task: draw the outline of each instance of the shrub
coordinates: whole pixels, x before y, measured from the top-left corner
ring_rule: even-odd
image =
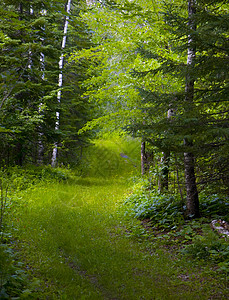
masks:
[[[50,166],[41,166],[43,167],[29,166],[23,168],[16,166],[10,168],[6,170],[1,170],[0,173],[0,178],[4,178],[4,180],[11,190],[24,190],[30,187],[36,183],[44,181],[61,181],[66,180],[70,178],[70,171],[66,169],[57,168],[53,168]]]
[[[32,292],[39,286],[39,281],[35,278],[30,278],[28,273],[24,269],[25,267],[23,263],[19,261],[15,251],[7,244],[3,243],[0,243],[0,299],[27,299],[31,298]]]
[[[141,220],[146,219],[150,219],[152,224],[155,226],[165,228],[173,228],[179,225],[184,223],[184,219],[182,209],[182,205],[179,196],[169,195],[161,195],[154,192],[150,191],[145,188],[148,183],[144,182],[142,184],[138,184],[134,189],[133,193],[129,196],[128,196],[123,205],[125,211],[125,215],[140,219]]]
[[[202,215],[206,217],[210,217],[215,218],[213,217],[222,218],[226,221],[229,222],[229,198],[224,196],[225,197],[222,197],[216,194],[211,195],[207,195],[203,192],[199,195],[200,201],[200,210]]]
[[[190,256],[195,259],[202,260],[206,260],[211,261],[218,264],[220,270],[229,272],[229,263],[228,265],[229,257],[229,245],[228,241],[224,240],[225,239],[219,237],[216,233],[211,230],[210,226],[205,224],[203,227],[203,234],[194,236],[193,241],[192,239],[192,244],[186,245],[181,251],[181,253]]]

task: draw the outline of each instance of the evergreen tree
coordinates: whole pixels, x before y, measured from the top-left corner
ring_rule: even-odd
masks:
[[[152,70],[151,74],[161,73],[174,79],[178,78],[181,84],[182,90],[163,93],[153,92],[145,89],[141,90],[141,95],[148,103],[157,102],[171,105],[176,111],[176,115],[171,123],[161,120],[153,125],[153,136],[161,137],[156,141],[159,147],[166,148],[178,153],[184,152],[184,165],[187,197],[186,201],[187,209],[187,214],[191,217],[199,216],[199,210],[198,195],[195,176],[195,162],[205,161],[206,166],[200,165],[204,169],[198,172],[198,183],[201,184],[200,177],[205,184],[211,184],[213,178],[224,179],[221,183],[224,188],[228,175],[228,171],[223,162],[225,174],[218,170],[212,156],[228,163],[228,156],[222,153],[222,149],[228,149],[228,111],[226,107],[226,93],[228,89],[228,66],[226,62],[228,53],[228,42],[227,37],[228,25],[228,6],[223,0],[213,4],[206,1],[189,1],[189,12],[187,16],[171,4],[166,5],[166,13],[165,26],[171,32],[170,49],[181,58],[188,52],[187,64],[180,60],[157,56],[161,64],[156,70]],[[211,180],[204,179],[204,170],[209,167],[213,169]],[[137,72],[138,77],[145,74]],[[142,49],[142,53],[146,53],[146,49]]]
[[[199,215],[198,206],[197,190],[195,186],[194,163],[194,156],[197,162],[204,159],[206,164],[199,172],[198,176],[205,182],[211,183],[213,178],[222,179],[222,172],[213,165],[211,161],[211,156],[217,155],[221,161],[222,149],[226,150],[228,146],[228,116],[226,93],[228,90],[228,63],[226,63],[228,52],[228,4],[224,1],[208,2],[210,1],[189,1],[189,16],[178,23],[177,20],[181,17],[175,12],[171,13],[168,9],[167,21],[175,36],[179,42],[175,50],[181,53],[188,49],[188,60],[187,67],[180,65],[179,70],[180,74],[185,80],[185,92],[183,106],[183,112],[179,118],[183,125],[185,140],[185,170],[187,190],[187,206],[189,215]],[[204,170],[207,166],[213,169],[211,180],[204,180]],[[225,173],[225,177],[228,178],[228,169],[224,169]],[[224,162],[228,160],[228,156],[224,154]],[[188,185],[187,181],[191,180]],[[221,184],[226,183],[225,180]]]
[[[61,53],[61,43],[63,35],[63,29],[64,19],[66,15],[65,10],[65,0],[53,1],[27,1],[23,0],[18,2],[7,0],[0,3],[0,9],[1,18],[0,25],[0,54],[1,60],[0,64],[1,76],[0,94],[2,99],[0,104],[1,146],[1,164],[11,164],[36,163],[44,160],[45,163],[49,163],[51,159],[52,146],[56,141],[61,142],[69,133],[59,130],[55,132],[56,111],[67,111],[69,102],[67,101],[60,104],[56,101],[56,97],[58,90],[58,80],[59,68],[58,64]],[[80,35],[83,28],[71,26],[71,39]],[[79,8],[71,20],[79,19]],[[74,89],[74,82],[68,85],[68,91]],[[84,119],[78,122],[79,129],[83,122]],[[78,2],[74,4],[78,8]],[[87,33],[85,30],[85,35],[87,39]],[[83,110],[85,115],[85,108],[81,108]],[[71,136],[75,136],[74,132]],[[44,156],[42,160],[41,155]]]

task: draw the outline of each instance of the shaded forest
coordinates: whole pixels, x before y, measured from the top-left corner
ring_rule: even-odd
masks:
[[[0,233],[0,299],[7,299],[80,299],[159,299],[181,299],[214,299],[227,299],[228,289],[227,279],[229,268],[229,199],[229,80],[229,5],[226,0],[184,0],[180,1],[120,0],[52,0],[5,0],[0,3],[0,191],[1,198]],[[185,286],[190,284],[190,298],[177,287],[177,279]],[[111,272],[106,271],[110,262],[100,259],[99,244],[104,257],[112,256]],[[148,280],[161,277],[165,279],[151,289]],[[196,268],[200,264],[201,273],[184,264],[187,259]],[[124,260],[136,261],[136,271],[126,264]],[[174,274],[166,273],[166,264],[174,267]],[[123,264],[124,268],[120,281],[116,272]],[[211,287],[207,282],[212,275],[216,279]],[[164,262],[156,268],[158,254]],[[191,275],[192,271],[198,279],[197,288]],[[141,282],[136,276],[142,272],[145,279]],[[79,225],[80,230],[76,233],[69,229]],[[79,239],[79,247],[73,246],[73,239]],[[95,248],[95,256],[84,244]],[[108,239],[115,249],[114,254],[107,243]],[[122,264],[116,264],[119,256],[123,257]],[[148,266],[154,263],[157,274]],[[180,265],[169,259],[173,255]],[[146,253],[146,258],[141,257],[138,251]],[[114,278],[114,287],[107,278]],[[66,283],[61,281],[66,271]],[[91,220],[88,225],[83,218]],[[35,259],[41,254],[40,262]],[[164,282],[169,285],[163,290]]]

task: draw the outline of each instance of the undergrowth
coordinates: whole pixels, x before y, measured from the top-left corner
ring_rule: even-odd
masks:
[[[62,169],[54,169],[50,167],[41,167],[27,166],[27,168],[14,167],[6,169],[2,169],[0,172],[0,197],[1,201],[0,206],[0,299],[25,299],[29,299],[34,291],[39,286],[40,281],[28,272],[24,263],[18,254],[16,241],[17,229],[13,223],[13,219],[17,218],[17,209],[19,209],[22,204],[23,192],[33,188],[37,185],[44,185],[50,182],[60,182],[69,178],[69,171]]]
[[[35,166],[29,165],[23,168],[18,166],[11,167],[1,171],[0,174],[1,177],[4,177],[4,180],[7,181],[9,191],[13,192],[27,189],[36,184],[44,182],[57,182],[70,179],[71,171],[67,169],[59,168],[53,168],[50,166]]]
[[[131,194],[126,197],[121,209],[125,216],[131,218],[135,218],[142,221],[143,226],[137,228],[130,225],[128,233],[131,236],[145,238],[153,237],[154,243],[164,245],[173,249],[177,249],[181,254],[192,258],[197,261],[213,263],[217,266],[216,270],[229,274],[229,241],[226,237],[220,236],[214,232],[210,226],[211,221],[214,219],[229,221],[229,203],[228,198],[217,195],[207,195],[200,192],[200,204],[201,218],[198,220],[187,220],[185,217],[185,206],[178,195],[164,194],[149,190],[149,184],[147,180],[140,180],[134,187]]]

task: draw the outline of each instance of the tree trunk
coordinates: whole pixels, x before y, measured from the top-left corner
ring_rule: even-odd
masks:
[[[165,192],[163,191],[168,191],[169,185],[169,169],[170,155],[170,151],[164,151],[162,154],[161,163],[162,167],[161,172],[159,177],[159,181],[158,188],[161,193]],[[167,112],[167,117],[170,122],[172,118],[175,114],[173,109],[171,107]]]
[[[141,145],[141,172],[142,176],[146,174],[148,172],[149,172],[151,164],[152,164],[153,158],[153,153],[149,152],[146,151],[146,147],[145,142],[142,142]]]
[[[16,145],[16,165],[21,166],[23,165],[23,158],[24,160],[23,150],[22,141],[18,141]]]
[[[186,197],[187,215],[191,218],[200,217],[199,210],[199,203],[197,187],[196,183],[195,170],[195,161],[194,156],[191,150],[194,144],[186,138],[184,140],[184,145],[188,147],[189,151],[184,153],[185,182],[186,190]],[[188,5],[189,20],[190,34],[188,37],[188,41],[189,45],[188,49],[187,66],[188,70],[186,80],[186,85],[185,90],[186,94],[185,99],[186,113],[190,112],[192,108],[193,104],[194,94],[194,78],[190,74],[195,62],[195,56],[196,50],[194,44],[193,36],[192,31],[196,31],[196,26],[193,17],[196,12],[196,7],[195,9],[196,1],[194,0],[189,0]]]
[[[160,192],[162,193],[166,191],[168,191],[169,183],[169,170],[170,152],[168,151],[166,151],[162,153],[163,155],[161,159],[161,164],[162,166],[159,178],[159,185],[158,187]]]
[[[194,156],[191,152],[188,152],[184,153],[184,158],[185,176],[186,196],[187,215],[191,218],[198,217],[200,216],[199,209],[199,204],[198,193],[196,184],[196,180],[194,167],[195,163]]]
[[[62,51],[59,62],[59,71],[60,69],[59,76],[58,84],[59,90],[57,96],[57,100],[59,104],[61,101],[61,89],[63,85],[63,72],[62,72],[64,60],[64,55]],[[69,16],[67,15],[65,19],[64,28],[64,33],[62,43],[62,50],[66,49],[65,48],[67,36],[67,32],[69,20]],[[58,149],[57,141],[54,145],[52,157],[52,161],[51,163],[52,167],[55,167],[57,163],[57,147]],[[56,115],[56,121],[55,130],[59,130],[60,113],[57,110]],[[66,11],[69,15],[70,12],[71,6],[71,0],[68,0],[67,4]]]
[[[145,175],[145,168],[146,162],[145,147],[145,142],[141,142],[141,172],[142,176]]]
[[[43,163],[44,152],[43,137],[44,134],[43,134],[41,126],[39,126],[38,129],[38,148],[37,155],[38,155],[37,159],[37,163],[38,165],[42,165]],[[41,79],[44,81],[45,79],[45,56],[41,51],[40,56],[40,65],[42,73]],[[39,114],[42,114],[42,105],[43,105],[42,101],[39,105]],[[47,11],[45,9],[41,11],[41,15],[44,16],[46,16]],[[44,42],[44,38],[42,36],[41,41],[42,44]],[[45,33],[45,27],[42,27],[42,29]]]

